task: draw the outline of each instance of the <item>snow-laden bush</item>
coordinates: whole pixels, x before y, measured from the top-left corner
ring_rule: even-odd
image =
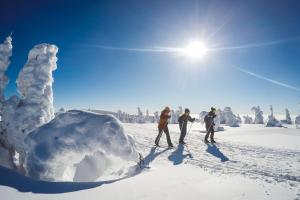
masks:
[[[52,181],[87,181],[91,181],[96,179],[106,170],[109,165],[108,161],[110,157],[116,157],[128,161],[137,160],[137,154],[133,139],[125,134],[122,126],[117,119],[110,115],[104,115],[88,112],[74,110],[62,113],[57,116],[50,122],[36,129],[27,136],[26,141],[28,148],[26,159],[26,166],[29,176],[36,179]],[[90,171],[85,175],[82,169],[93,169],[96,171]]]
[[[264,124],[264,120],[263,113],[260,108],[260,106],[255,107],[255,106],[251,108],[251,111],[254,112],[255,116],[254,120],[254,124]]]
[[[6,38],[3,44],[0,44],[0,108],[2,112],[2,104],[5,99],[4,98],[4,91],[9,81],[9,79],[5,74],[5,73],[7,69],[10,64],[10,58],[12,55],[12,40],[11,36],[10,36]]]
[[[300,128],[300,115],[298,115],[295,119],[295,123],[297,128]]]
[[[282,121],[284,122],[282,123],[291,124],[292,124],[292,121],[289,110],[287,109],[285,109],[286,115],[286,119]]]
[[[181,106],[180,105],[176,111],[172,110],[171,111],[170,116],[171,114],[171,117],[169,121],[170,124],[178,124],[178,120],[181,115],[183,114],[183,110]]]
[[[225,122],[227,126],[235,127],[239,127],[240,125],[238,118],[237,119],[236,115],[234,115],[230,107],[225,107],[223,111],[223,114],[225,118]]]
[[[269,127],[282,127],[282,125],[280,121],[275,118],[272,105],[270,107],[270,112],[271,112],[269,116],[268,115],[268,120],[266,126]]]
[[[21,155],[21,162],[25,152],[24,139],[27,134],[39,126],[48,122],[54,117],[52,82],[53,84],[52,72],[57,68],[56,63],[57,59],[56,54],[58,49],[55,45],[45,44],[35,45],[29,53],[27,62],[19,74],[17,81],[17,85],[21,98],[13,96],[4,102],[3,115],[3,123],[6,131],[5,134],[9,144],[15,148]]]
[[[242,120],[239,114],[237,114],[237,117],[236,117],[238,121],[239,124],[242,124]]]
[[[244,124],[253,124],[253,120],[252,117],[251,117],[247,115],[242,117],[244,118]]]
[[[214,125],[215,123],[214,130],[217,131],[224,131],[224,129],[225,128],[221,127],[220,120],[220,113],[221,115],[220,111],[222,110],[217,110],[216,115],[216,117],[214,119]],[[199,119],[200,123],[204,124],[205,123],[204,120],[205,116],[209,113],[206,111],[202,111],[199,115]]]

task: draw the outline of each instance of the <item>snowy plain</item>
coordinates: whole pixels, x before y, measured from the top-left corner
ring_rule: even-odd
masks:
[[[178,145],[179,129],[177,124],[169,125],[171,138],[175,147],[168,150],[164,135],[160,141],[161,147],[155,148],[153,142],[157,134],[157,124],[123,124],[125,132],[134,138],[137,150],[145,157],[145,167],[141,169],[133,163],[131,167],[136,173],[125,174],[121,172],[117,178],[114,173],[113,180],[103,177],[96,182],[47,182],[35,181],[17,174],[5,168],[0,167],[0,187],[1,199],[9,200],[22,199],[68,199],[77,200],[86,198],[91,199],[129,199],[133,200],[138,199],[202,199],[248,199],[300,200],[300,130],[293,125],[283,128],[272,128],[261,125],[242,125],[236,128],[225,126],[225,131],[217,132],[215,137],[218,143],[216,145],[206,144],[202,142],[205,132],[204,127],[199,123],[194,123],[186,138],[187,146]]]

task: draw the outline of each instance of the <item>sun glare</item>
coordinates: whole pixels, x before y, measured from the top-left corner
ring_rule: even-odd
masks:
[[[195,42],[191,42],[188,46],[183,49],[183,53],[190,58],[196,60],[202,59],[204,58],[206,54],[208,49],[207,48],[204,43],[197,41],[193,41]]]

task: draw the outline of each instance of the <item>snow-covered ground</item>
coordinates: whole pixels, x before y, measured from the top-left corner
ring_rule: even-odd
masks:
[[[144,155],[146,168],[141,169],[137,166],[132,166],[132,172],[125,174],[121,172],[117,179],[115,173],[113,181],[102,181],[85,183],[59,182],[38,182],[22,176],[0,166],[0,187],[1,199],[28,199],[32,200],[37,199],[109,199],[117,200],[122,199],[157,199],[207,199],[211,200],[220,199],[258,199],[291,200],[300,199],[300,130],[293,125],[283,128],[270,128],[263,125],[245,125],[235,128],[225,126],[225,131],[216,133],[215,139],[219,142],[215,145],[207,145],[202,142],[205,132],[204,127],[199,123],[194,123],[186,138],[187,146],[178,145],[179,131],[178,125],[169,125],[171,138],[176,148],[168,150],[165,137],[160,141],[162,147],[156,148],[152,147],[157,133],[157,124],[124,124],[125,132],[136,140],[136,149]]]

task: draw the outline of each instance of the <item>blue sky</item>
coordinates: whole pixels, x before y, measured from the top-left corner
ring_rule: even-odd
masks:
[[[283,113],[286,107],[294,113],[300,112],[300,81],[299,77],[300,71],[300,1],[263,1],[259,0],[239,1],[210,1],[190,0],[181,1],[159,0],[95,1],[59,1],[55,0],[49,1],[30,0],[26,1],[5,0],[0,2],[0,41],[4,39],[13,30],[13,53],[12,62],[7,73],[11,80],[6,92],[6,96],[17,94],[15,80],[20,70],[25,64],[28,52],[35,44],[46,42],[56,44],[59,48],[58,59],[58,68],[54,75],[54,99],[56,108],[94,108],[114,111],[120,109],[130,112],[135,112],[137,106],[154,112],[167,105],[175,109],[179,105],[190,108],[194,112],[206,110],[213,106],[220,108],[231,106],[235,112],[249,113],[251,106],[260,105],[267,114],[271,103],[276,113]],[[203,60],[196,62],[176,53],[148,51],[131,51],[130,48],[151,49],[158,47],[184,47],[192,40],[201,40],[210,48],[220,49],[213,51],[209,51]],[[271,82],[258,77],[271,79]],[[244,47],[233,49],[229,47]],[[102,46],[116,48],[109,49]],[[284,84],[292,87],[285,87]]]

